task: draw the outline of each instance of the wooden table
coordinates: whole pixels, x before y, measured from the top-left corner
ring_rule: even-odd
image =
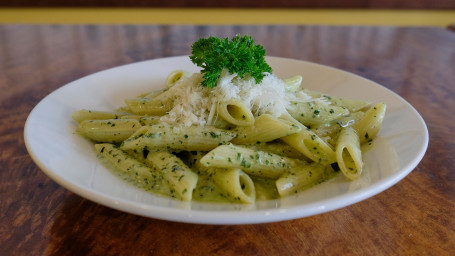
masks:
[[[455,32],[441,28],[347,27],[305,26],[74,26],[62,25],[0,25],[0,250],[2,255],[313,255],[453,255],[455,251],[455,117]],[[141,217],[110,209],[82,198],[60,186],[43,174],[29,156],[24,145],[23,133],[24,123],[31,109],[49,93],[75,79],[114,66],[161,57],[189,54],[192,41],[212,35],[230,37],[238,33],[254,35],[255,41],[264,45],[268,55],[307,60],[343,69],[376,81],[400,95],[413,105],[424,118],[429,128],[430,142],[426,155],[414,171],[393,187],[369,199],[345,208],[306,218],[266,224],[227,226],[184,224]]]

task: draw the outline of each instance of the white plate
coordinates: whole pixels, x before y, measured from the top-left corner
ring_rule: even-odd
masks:
[[[143,92],[161,88],[168,73],[176,69],[198,72],[198,68],[192,64],[187,56],[182,56],[152,60],[118,67],[90,75],[63,86],[46,97],[33,109],[26,122],[24,134],[27,148],[34,161],[48,176],[67,189],[85,198],[109,207],[134,214],[160,219],[189,223],[228,224],[264,223],[304,217],[326,212],[350,205],[370,197],[390,187],[402,179],[415,168],[425,153],[428,143],[428,132],[424,121],[415,109],[398,95],[378,84],[347,72],[321,65],[302,61],[272,57],[266,59],[280,78],[299,74],[303,76],[303,83],[306,88],[324,92],[337,96],[368,100],[374,102],[385,102],[388,106],[382,129],[373,144],[373,149],[364,154],[365,168],[360,179],[353,182],[348,181],[341,175],[330,181],[298,194],[283,199],[258,202],[254,205],[217,204],[192,202],[187,203],[154,195],[140,190],[124,182],[102,166],[96,158],[92,144],[73,133],[77,124],[71,119],[72,112],[81,109],[111,110],[123,105],[124,98],[133,97]]]

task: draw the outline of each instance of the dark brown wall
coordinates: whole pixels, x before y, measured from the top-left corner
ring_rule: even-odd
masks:
[[[62,0],[0,0],[0,7],[221,7],[244,8],[374,8],[397,9],[455,9],[455,0],[248,0],[225,0],[221,1],[211,0],[72,0],[68,1]]]

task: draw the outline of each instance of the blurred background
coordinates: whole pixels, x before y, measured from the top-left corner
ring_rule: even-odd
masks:
[[[73,0],[69,1],[57,0],[0,0],[0,23],[64,23],[151,24],[304,24],[327,25],[385,25],[408,26],[441,26],[446,27],[455,23],[455,0],[289,0],[225,0],[221,1],[199,0],[173,0],[169,1],[157,0]]]

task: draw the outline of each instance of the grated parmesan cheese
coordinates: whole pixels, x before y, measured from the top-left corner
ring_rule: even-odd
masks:
[[[292,102],[308,102],[316,100],[302,91],[295,93],[286,92],[284,81],[272,74],[266,74],[261,83],[257,84],[253,78],[240,78],[235,74],[231,74],[225,70],[221,76],[216,87],[212,88],[208,88],[200,85],[203,78],[201,74],[195,73],[188,77],[184,77],[168,90],[172,90],[174,106],[168,113],[160,118],[160,121],[170,124],[178,124],[186,126],[197,125],[203,126],[213,124],[216,119],[216,107],[218,103],[232,99],[240,100],[251,109],[254,116],[258,116],[264,114],[269,114],[273,116],[278,117],[286,113]]]

